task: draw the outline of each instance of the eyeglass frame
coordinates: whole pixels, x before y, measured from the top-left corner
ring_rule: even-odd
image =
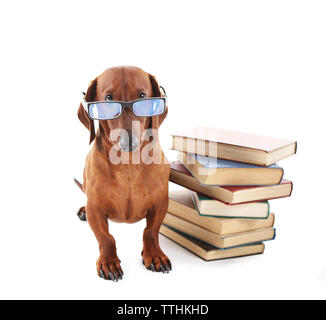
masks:
[[[128,107],[130,106],[133,113],[136,117],[154,117],[152,116],[139,116],[135,114],[133,109],[133,105],[135,102],[149,100],[158,99],[162,99],[164,102],[164,110],[160,113],[153,116],[158,116],[163,114],[166,110],[167,99],[167,95],[165,89],[161,86],[160,85],[160,89],[162,89],[163,95],[164,93],[163,97],[155,97],[138,99],[126,102],[122,101],[117,101],[113,100],[107,101],[99,101],[87,102],[85,98],[86,94],[85,92],[81,92],[82,97],[81,102],[84,108],[87,112],[88,117],[93,120],[113,120],[118,119],[122,115],[124,108]],[[100,103],[117,103],[121,104],[121,112],[119,116],[114,118],[108,119],[99,119],[90,117],[89,113],[89,109],[91,104],[97,104]]]

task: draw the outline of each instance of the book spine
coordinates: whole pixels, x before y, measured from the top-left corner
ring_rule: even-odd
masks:
[[[291,188],[290,192],[289,197],[292,195],[293,189],[293,183],[291,180]]]
[[[278,183],[278,186],[280,184],[283,179],[284,175],[284,169],[283,168],[279,168],[282,170],[282,174],[280,179]]]

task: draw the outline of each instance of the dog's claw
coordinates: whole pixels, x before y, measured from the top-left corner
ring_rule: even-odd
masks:
[[[101,268],[100,271],[100,277],[106,280],[107,280],[107,279],[103,270]]]
[[[168,272],[172,270],[171,262],[168,259],[166,262],[162,262],[161,260],[161,263],[158,268],[158,270],[156,270],[156,269],[153,262],[147,267],[145,267],[149,270],[151,270],[153,272],[157,272],[170,273]],[[145,263],[144,258],[143,260],[143,264],[146,266]]]
[[[117,282],[118,280],[119,279],[115,278],[115,276],[110,272],[109,271],[109,276],[112,281]]]
[[[152,271],[153,273],[155,271],[155,267],[153,263],[151,263],[147,268],[146,266],[147,269]],[[143,259],[143,263],[145,266],[145,262]]]
[[[87,221],[85,207],[82,207],[78,210],[77,215],[81,221]]]
[[[171,268],[167,265],[162,266],[165,268],[166,273],[169,273],[170,269]]]
[[[118,269],[118,272],[113,272],[109,271],[108,274],[108,276],[106,276],[105,271],[104,273],[103,269],[99,269],[99,275],[102,279],[107,280],[111,280],[115,282],[117,282],[122,279],[123,271]],[[119,271],[119,275],[118,273]]]
[[[166,264],[164,266],[165,270],[169,271],[168,272],[172,270],[172,265],[169,259]]]

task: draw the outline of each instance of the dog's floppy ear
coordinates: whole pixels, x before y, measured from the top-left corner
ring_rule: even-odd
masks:
[[[153,75],[149,74],[148,73],[152,88],[152,97],[161,97],[162,95],[162,94],[157,81],[155,77]],[[157,129],[158,129],[166,117],[168,112],[168,108],[166,105],[166,109],[164,113],[158,116],[151,117],[152,128]]]
[[[95,137],[94,120],[90,119],[88,116],[87,112],[84,108],[82,104],[80,104],[78,111],[78,117],[79,119],[83,124],[90,132],[90,137],[89,144],[93,141]],[[85,96],[85,100],[89,102],[91,101],[95,101],[96,97],[97,78],[95,78],[90,84],[88,88]]]

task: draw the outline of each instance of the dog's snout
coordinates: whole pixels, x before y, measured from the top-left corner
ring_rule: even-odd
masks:
[[[132,134],[125,131],[121,134],[119,143],[122,150],[122,151],[127,152],[131,152],[135,150],[139,145],[139,140],[137,136]]]

